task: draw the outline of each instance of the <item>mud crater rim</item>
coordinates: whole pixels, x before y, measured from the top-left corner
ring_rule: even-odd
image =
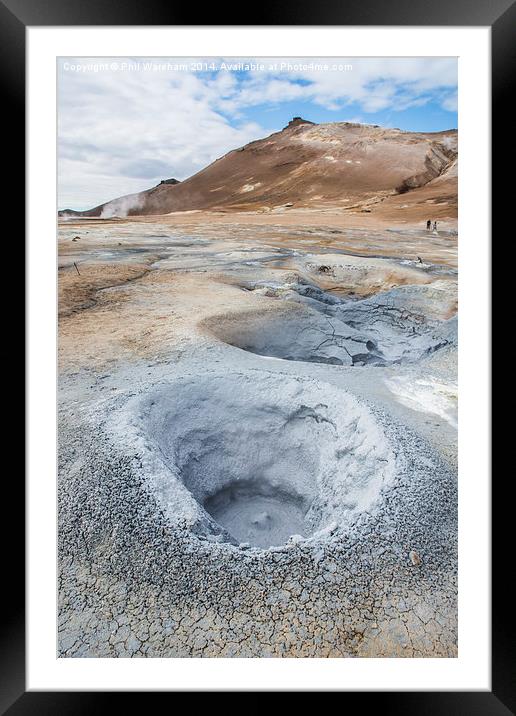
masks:
[[[204,539],[236,546],[264,549],[286,545],[293,537],[297,541],[306,540],[350,523],[358,514],[371,508],[377,500],[382,487],[393,475],[394,455],[380,426],[367,408],[347,392],[319,381],[265,371],[254,371],[229,374],[209,374],[197,379],[182,379],[164,386],[144,399],[141,414],[147,445],[168,469],[161,486],[162,507],[172,521],[180,519],[184,511],[194,534]]]

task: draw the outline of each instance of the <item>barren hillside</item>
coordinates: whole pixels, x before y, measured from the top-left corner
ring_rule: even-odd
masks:
[[[291,207],[313,209],[337,208],[347,212],[396,213],[398,209],[407,209],[417,221],[429,212],[434,217],[455,217],[457,209],[457,133],[455,129],[434,133],[417,133],[344,122],[317,125],[297,117],[282,131],[229,152],[193,176],[179,183],[163,182],[148,190],[116,199],[84,212],[63,211],[59,213],[96,217],[165,214],[175,212],[205,209],[226,211],[284,211]]]

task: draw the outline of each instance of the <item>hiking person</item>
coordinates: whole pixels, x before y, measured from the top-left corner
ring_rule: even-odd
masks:
[[[434,221],[433,228],[434,231],[437,231],[437,223],[438,222]]]
[[[429,231],[431,228],[431,220],[427,220],[426,225],[426,229]]]

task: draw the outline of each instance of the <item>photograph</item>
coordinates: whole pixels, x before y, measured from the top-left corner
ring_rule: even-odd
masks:
[[[58,658],[94,658],[359,658],[458,658],[458,316],[459,249],[458,162],[458,57],[163,57],[57,56],[57,71],[58,503]]]

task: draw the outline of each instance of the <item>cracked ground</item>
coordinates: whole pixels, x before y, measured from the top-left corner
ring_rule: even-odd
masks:
[[[201,217],[177,219],[155,218],[143,220],[62,222],[59,237],[59,655],[63,657],[452,657],[457,655],[457,583],[456,344],[453,337],[456,302],[456,235],[445,231],[428,246],[424,233],[404,228],[398,231],[306,223],[288,227],[251,221],[229,225]],[[222,490],[242,463],[260,468],[268,445],[271,459],[266,467],[271,480],[290,480],[312,505],[311,529],[267,550],[234,540],[206,512],[201,497],[220,454],[224,469],[216,478]],[[296,480],[316,459],[321,484],[315,494]],[[185,487],[185,464],[202,466],[198,485]],[[362,430],[347,449],[332,441],[342,438],[343,426]],[[168,402],[147,421],[147,401],[166,394]],[[197,440],[194,456],[182,457],[186,438]],[[277,425],[287,425],[290,443],[281,443]],[[216,381],[227,380],[227,390],[209,394]],[[204,400],[205,410],[193,414],[190,406]],[[388,462],[384,480],[374,482]],[[257,405],[256,429],[250,421]]]

